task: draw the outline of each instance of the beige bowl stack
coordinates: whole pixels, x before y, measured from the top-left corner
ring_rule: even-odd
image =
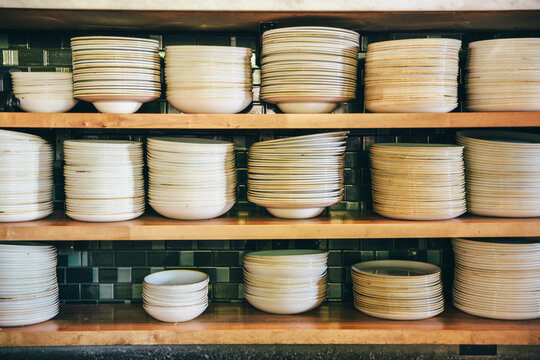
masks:
[[[496,39],[473,42],[469,44],[469,51],[467,85],[467,93],[468,109],[474,111],[540,111],[540,63],[538,59],[540,55],[540,38],[510,38],[506,39]]]
[[[454,39],[444,39],[426,38],[424,39],[413,39],[386,41],[369,44],[366,56],[365,75],[365,108],[372,112],[424,112],[443,113],[451,111],[457,107],[457,83],[459,52],[462,41]]]
[[[9,326],[20,326],[33,324],[49,320],[58,314],[59,307],[57,277],[56,276],[57,255],[55,246],[30,243],[9,243],[0,245],[0,327]]]
[[[258,205],[263,206],[274,216],[285,218],[310,218],[318,215],[327,207],[339,202],[343,196],[343,175],[345,144],[348,132],[332,132],[278,139],[260,142],[252,145],[249,152],[248,169],[248,200]]]
[[[441,270],[438,266],[421,262],[398,260],[378,260],[359,263],[352,266],[352,275],[355,307],[367,315],[386,319],[401,320],[418,320],[435,316],[444,311],[443,287],[441,277]]]
[[[53,159],[54,153],[50,144],[41,137],[29,134],[4,130],[0,130],[0,222],[14,222],[36,220],[50,215],[53,211]]]
[[[149,171],[149,202],[153,209],[164,216],[175,219],[192,220],[209,219],[223,215],[232,208],[236,200],[236,174],[234,146],[233,142],[200,138],[162,137],[148,138],[147,155]]]
[[[73,60],[73,85],[75,98],[90,102],[102,113],[135,113],[143,103],[156,99],[161,95],[161,75],[159,51],[159,42],[156,40],[141,38],[102,36],[88,36],[71,38],[71,44]]]
[[[134,141],[110,140],[65,140],[64,145],[64,154],[65,164],[64,169],[66,198],[65,202],[67,215],[75,220],[97,222],[122,221],[133,219],[143,214],[145,206],[145,199],[143,169],[144,165],[142,143]]]
[[[463,146],[441,144],[389,143],[380,143],[371,145],[370,152],[373,206],[374,211],[386,217],[411,220],[438,220],[454,218],[466,212],[465,187],[465,178],[463,160]]]
[[[508,238],[504,239],[452,239],[456,263],[453,290],[453,303],[459,309],[470,314],[490,318],[509,320],[520,320],[540,318],[540,238],[529,238],[515,239]]]
[[[465,146],[465,159],[467,183],[467,206],[470,213],[486,216],[515,217],[535,217],[540,216],[540,135],[527,133],[491,130],[469,130],[458,132],[456,137],[458,144]]]
[[[11,75],[13,82],[13,90],[14,94],[19,100],[21,109],[28,112],[53,113],[60,113],[68,111],[74,107],[78,101],[73,96],[72,72],[12,72]]]
[[[292,314],[304,312],[314,309],[322,303],[326,297],[327,289],[327,252],[316,250],[269,250],[252,252],[245,255],[243,261],[244,268],[245,298],[251,305],[260,310],[277,314]]]
[[[261,97],[264,101],[277,104],[284,113],[330,113],[339,103],[356,98],[357,67],[359,40],[359,34],[353,31],[338,28],[318,27],[289,27],[267,31],[262,35],[261,84]]]
[[[208,290],[209,276],[202,272],[190,270],[168,270],[154,273],[146,276],[143,282],[142,296],[143,298],[143,307],[148,314],[158,320],[166,322],[183,322],[191,320],[197,317],[205,311],[208,306]]]

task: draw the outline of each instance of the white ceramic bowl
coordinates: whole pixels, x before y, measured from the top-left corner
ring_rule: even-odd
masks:
[[[190,203],[179,203],[175,204],[155,203],[150,200],[150,204],[155,211],[166,217],[184,220],[194,220],[209,219],[221,216],[230,210],[233,206],[235,202],[221,202],[207,206],[208,202],[204,202],[200,203],[196,202]]]
[[[169,270],[165,271],[156,272],[146,276],[144,279],[145,286],[162,290],[168,293],[181,292],[190,292],[199,290],[205,287],[209,281],[209,276],[205,273],[199,271],[187,270]]]
[[[184,322],[192,320],[196,318],[204,312],[208,306],[207,304],[203,305],[180,307],[157,307],[153,306],[143,305],[144,310],[151,316],[158,320],[165,322]]]
[[[277,301],[262,297],[245,294],[245,298],[251,305],[260,310],[271,313],[278,314],[295,314],[309,311],[316,308],[324,301],[325,297],[306,299]]]
[[[245,109],[252,101],[252,97],[200,97],[174,96],[168,95],[167,99],[174,107],[183,112],[188,113],[217,113],[230,114],[237,113]]]
[[[63,98],[57,99],[44,97],[24,96],[19,96],[18,98],[20,101],[20,108],[26,112],[45,113],[62,113],[70,110],[77,104],[78,100],[71,98]]]

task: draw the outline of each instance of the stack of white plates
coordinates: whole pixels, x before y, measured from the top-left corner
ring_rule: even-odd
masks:
[[[143,168],[144,164],[143,157],[142,143],[134,141],[110,140],[65,140],[64,145],[64,156],[65,162],[64,171],[66,200],[66,214],[75,220],[101,222],[130,220],[139,216],[144,212],[145,202]]]
[[[91,102],[101,113],[135,113],[143,103],[159,98],[161,91],[159,41],[150,39],[123,37],[99,36],[87,36],[71,38],[71,45],[73,57],[73,67],[74,95],[79,99]]]
[[[159,213],[170,218],[186,220],[194,220],[214,218],[222,215],[231,209],[235,202],[236,196],[236,176],[234,146],[232,142],[199,138],[158,137],[148,139],[147,156],[149,171],[149,204]]]
[[[318,215],[327,207],[339,202],[343,195],[343,175],[345,144],[348,132],[332,132],[278,139],[260,142],[253,144],[249,151],[248,170],[248,200],[258,205],[266,207],[270,213],[277,217],[290,218],[310,218]]]
[[[455,274],[453,290],[453,303],[459,309],[470,314],[490,318],[510,320],[520,320],[540,318],[540,238],[535,238],[509,239],[480,239],[476,240],[462,239],[452,239],[455,257]]]
[[[386,41],[369,44],[366,56],[365,75],[365,108],[372,112],[427,112],[442,113],[451,111],[457,107],[457,83],[459,51],[461,46],[461,41],[454,39],[443,39],[428,38],[424,39],[413,39]]]
[[[167,100],[177,109],[186,113],[237,113],[246,108],[252,101],[252,81],[251,56],[253,51],[249,48],[217,46],[167,46],[165,56],[165,75],[167,87]]]
[[[245,255],[243,261],[244,267],[245,297],[250,304],[256,308],[270,313],[283,314],[294,314],[312,310],[321,304],[326,297],[327,289],[327,252],[316,250],[270,250],[253,252]]]
[[[170,270],[153,273],[145,277],[143,283],[142,295],[143,299],[143,307],[148,314],[158,320],[166,322],[183,322],[191,320],[203,313],[208,306],[208,288],[209,278],[207,274],[198,271],[188,270]]]
[[[11,75],[13,82],[13,90],[14,94],[19,100],[21,109],[28,112],[55,113],[59,113],[68,111],[73,108],[78,101],[73,98],[73,93],[72,72],[12,72]]]
[[[59,308],[57,279],[56,275],[57,255],[55,246],[29,243],[10,243],[8,244],[0,244],[0,326],[20,326],[33,324],[49,320],[58,314]]]
[[[516,132],[489,130],[470,130],[457,132],[457,140],[458,144],[465,146],[465,158],[467,185],[467,206],[470,213],[487,216],[514,217],[535,217],[540,216],[540,135]]]
[[[399,260],[380,260],[358,263],[352,266],[352,275],[355,307],[359,310],[368,315],[381,318],[397,320],[415,320],[428,318],[440,314],[444,309],[443,287],[441,279],[441,269],[437,266],[427,263]]]
[[[465,187],[465,178],[463,160],[463,147],[457,145],[410,143],[379,143],[371,146],[370,151],[373,205],[374,211],[384,216],[398,219],[419,220],[437,220],[454,218],[466,212]]]
[[[468,109],[475,111],[540,111],[540,64],[538,60],[540,56],[540,38],[513,38],[511,39],[496,39],[473,42],[469,44],[469,50],[467,90]]]
[[[330,113],[340,102],[356,98],[357,67],[359,40],[359,34],[353,31],[338,28],[318,27],[290,27],[266,31],[262,37],[262,52],[261,69],[262,73],[261,98],[265,101],[277,104],[282,111],[288,113]]]
[[[0,222],[12,222],[36,220],[50,215],[53,210],[53,151],[51,145],[39,136],[4,130],[0,130]]]

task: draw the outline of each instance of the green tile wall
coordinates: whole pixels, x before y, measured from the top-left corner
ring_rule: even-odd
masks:
[[[268,249],[304,248],[328,250],[329,280],[328,301],[350,301],[352,297],[350,266],[357,262],[378,259],[404,259],[426,261],[441,266],[447,295],[452,281],[453,256],[449,239],[314,239],[306,240],[146,241],[119,241],[59,242],[58,275],[61,301],[67,303],[118,303],[141,302],[141,284],[145,276],[156,271],[179,268],[202,270],[210,275],[210,301],[221,302],[243,301],[242,257],[245,252]],[[144,141],[147,136],[166,135],[192,135],[229,140],[235,142],[239,184],[237,209],[255,209],[256,205],[246,202],[246,178],[247,150],[252,143],[265,139],[312,133],[308,130],[259,130],[220,131],[63,129],[33,130],[56,145],[55,178],[55,201],[58,209],[63,209],[62,141],[69,138],[116,139],[130,139]],[[453,143],[455,130],[441,129],[365,129],[352,131],[347,144],[345,176],[345,199],[333,206],[332,211],[356,211],[370,208],[370,179],[367,149],[375,142],[414,142]],[[71,67],[70,36],[104,34],[12,31],[0,34],[0,64],[5,68],[27,71],[67,71]],[[256,50],[257,40],[254,34],[198,34],[188,33],[132,34],[113,33],[109,35],[128,35],[150,37],[160,40],[161,46],[190,44],[246,46]],[[409,37],[448,36],[463,39],[465,49],[468,42],[498,36],[531,36],[532,34],[441,33],[437,34],[402,34],[379,33],[375,34],[362,34],[360,60],[359,85],[363,79],[362,61],[369,42]],[[177,112],[162,98],[144,105],[140,111],[154,113]],[[363,112],[362,93],[359,89],[358,101],[342,105],[336,112]],[[277,107],[256,101],[248,111],[255,113],[274,113]],[[73,112],[94,112],[94,108],[88,103],[80,102]],[[254,84],[257,91],[259,70],[254,65]],[[462,60],[467,57],[463,51]]]

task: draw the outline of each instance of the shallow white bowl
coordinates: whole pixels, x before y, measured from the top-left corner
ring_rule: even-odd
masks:
[[[43,97],[21,96],[17,98],[20,100],[20,108],[26,112],[49,113],[62,113],[70,110],[77,104],[78,100],[72,98],[58,99],[49,98]]]
[[[295,314],[309,311],[316,308],[324,301],[325,297],[312,299],[291,300],[283,301],[277,301],[251,295],[245,294],[245,298],[251,305],[260,310],[271,313],[278,314]]]
[[[134,113],[142,106],[142,102],[134,101],[97,101],[92,103],[99,112],[106,113],[123,113],[127,114]]]
[[[282,102],[276,105],[285,113],[329,113],[337,107],[338,103],[313,102],[290,102],[286,103]]]
[[[202,306],[173,307],[157,307],[145,305],[143,307],[146,312],[151,316],[158,320],[165,322],[185,322],[194,319],[203,313],[206,309],[208,305],[206,304]]]
[[[187,203],[180,203],[172,205],[169,205],[161,203],[155,203],[151,202],[151,205],[154,210],[163,216],[175,219],[188,220],[198,220],[215,218],[224,214],[232,208],[235,202],[222,203],[212,206],[198,206]]]
[[[302,208],[273,208],[267,207],[267,210],[273,215],[280,218],[297,219],[303,219],[315,217],[321,214],[326,207]]]
[[[167,95],[167,100],[177,109],[186,113],[216,113],[231,114],[240,112],[248,106],[252,101],[252,97],[198,97],[176,96]]]

